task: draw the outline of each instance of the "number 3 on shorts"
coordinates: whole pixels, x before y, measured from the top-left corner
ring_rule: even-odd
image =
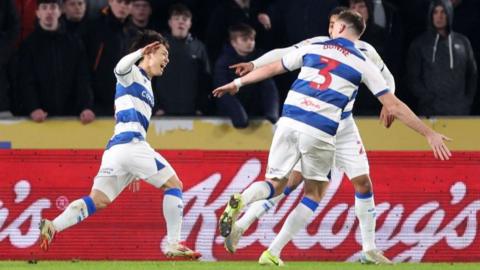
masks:
[[[324,81],[323,83],[319,83],[315,82],[314,81],[310,82],[310,87],[314,88],[318,90],[324,90],[328,89],[331,83],[332,79],[330,72],[331,71],[337,67],[341,64],[337,61],[328,57],[320,56],[320,67],[319,74],[323,76],[324,77]]]

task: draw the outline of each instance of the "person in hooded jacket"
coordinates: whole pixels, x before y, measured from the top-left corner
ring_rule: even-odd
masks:
[[[463,35],[453,31],[452,27],[453,21],[453,8],[450,0],[434,0],[430,6],[428,16],[428,30],[413,41],[410,47],[407,63],[407,80],[411,91],[418,101],[417,110],[418,114],[426,116],[443,115],[469,115],[476,91],[477,77],[477,68],[472,48],[469,39]]]
[[[162,77],[159,77],[154,80],[154,86],[157,90],[155,94],[156,103],[155,112],[156,116],[167,115],[185,116],[202,115],[208,111],[208,97],[210,93],[211,83],[211,70],[206,48],[203,42],[192,36],[190,32],[192,25],[192,12],[186,5],[180,4],[175,4],[170,7],[169,12],[170,13],[168,22],[170,30],[165,36],[169,44],[169,54],[170,62]]]

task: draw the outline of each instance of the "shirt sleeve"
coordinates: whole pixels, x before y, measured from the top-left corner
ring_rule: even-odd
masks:
[[[387,84],[388,88],[393,94],[395,90],[395,80],[392,74],[388,68],[385,64],[383,60],[374,47],[369,44],[365,42],[364,43],[365,49],[364,53],[380,71]]]
[[[386,82],[381,73],[372,61],[368,57],[363,66],[363,74],[362,81],[376,97],[379,97],[389,92],[390,92]]]
[[[135,64],[136,62],[142,58],[142,51],[141,49],[136,51],[125,56],[119,61],[114,70],[115,75],[119,83],[125,86],[127,86],[131,84],[134,80],[134,74],[136,73],[131,71],[135,68],[137,68]]]
[[[281,59],[283,67],[288,71],[292,71],[300,68],[303,64],[303,55],[304,57],[306,50],[311,46],[306,46],[293,51],[292,51],[287,54]]]

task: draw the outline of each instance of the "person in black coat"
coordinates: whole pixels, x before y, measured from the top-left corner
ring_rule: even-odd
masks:
[[[207,105],[211,86],[211,69],[206,49],[203,43],[191,35],[190,31],[192,24],[192,13],[184,4],[175,4],[170,9],[170,17],[168,22],[171,32],[165,35],[170,47],[169,50],[169,56],[170,62],[162,77],[157,77],[154,83],[156,98],[156,115],[202,115],[206,113],[208,109]]]
[[[62,22],[65,26],[67,31],[73,33],[80,35],[85,31],[86,25],[86,4],[85,0],[64,0],[62,9],[63,11]]]
[[[263,13],[264,6],[261,1],[245,0],[223,0],[212,12],[206,31],[205,39],[210,59],[213,64],[216,61],[223,48],[224,44],[229,42],[228,38],[229,34],[229,27],[242,23],[248,24],[254,28],[257,34],[257,40],[261,42],[256,46],[265,49],[268,47],[270,32],[267,26],[262,23],[262,17],[269,16]]]
[[[151,18],[152,14],[152,6],[150,0],[131,0],[131,4],[129,22],[130,26],[140,31],[147,30],[145,29],[153,30],[157,30],[153,23]]]
[[[114,106],[113,102],[114,98],[116,80],[113,71],[116,64],[128,51],[131,41],[137,32],[128,27],[127,19],[130,11],[130,0],[109,0],[109,6],[105,8],[101,11],[101,16],[94,20],[90,21],[83,39],[86,48],[89,68],[91,71],[91,78],[94,97],[94,110],[97,115],[102,116],[112,116],[114,113]]]
[[[13,50],[15,40],[18,36],[20,29],[19,19],[13,0],[4,0],[0,2],[0,113],[10,111],[9,100],[9,94],[10,84],[7,78],[7,66],[9,62],[10,56]]]
[[[454,22],[453,7],[450,0],[435,0],[431,2],[428,14],[428,30],[414,40],[410,47],[407,62],[409,87],[418,101],[417,111],[419,115],[427,116],[450,115],[469,115],[472,109],[473,100],[477,90],[477,66],[472,47],[468,38],[453,29]]]
[[[268,79],[242,88],[242,91],[234,96],[230,95],[225,95],[216,100],[219,114],[229,116],[235,128],[247,128],[250,116],[259,116],[265,118],[275,124],[279,117],[279,99],[277,87],[272,79]],[[236,77],[234,70],[229,68],[231,65],[243,62],[248,62],[257,58],[261,55],[259,52],[255,51],[255,30],[251,27],[245,24],[240,24],[230,27],[230,44],[225,47],[223,52],[220,56],[215,65],[213,83],[214,88],[218,87],[233,81]]]
[[[19,57],[19,89],[24,112],[30,116],[33,121],[40,122],[46,120],[47,116],[62,116],[79,115],[81,121],[85,124],[94,120],[95,116],[91,109],[92,105],[92,95],[89,82],[89,77],[84,48],[78,36],[66,32],[65,28],[59,23],[60,11],[60,0],[38,0],[36,13],[38,20],[38,26],[26,39],[21,45]]]

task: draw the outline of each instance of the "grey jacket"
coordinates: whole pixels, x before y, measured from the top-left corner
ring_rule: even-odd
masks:
[[[477,74],[477,69],[472,48],[468,39],[464,36],[455,32],[450,28],[453,22],[453,8],[449,0],[434,0],[430,6],[428,17],[428,30],[423,34],[414,40],[410,48],[408,56],[407,65],[408,81],[410,89],[418,101],[417,108],[417,112],[421,115],[427,116],[438,115],[466,115],[470,114],[473,98],[476,92]],[[436,30],[433,25],[432,16],[434,8],[439,5],[443,6],[447,14],[449,27],[447,37],[441,36]]]

